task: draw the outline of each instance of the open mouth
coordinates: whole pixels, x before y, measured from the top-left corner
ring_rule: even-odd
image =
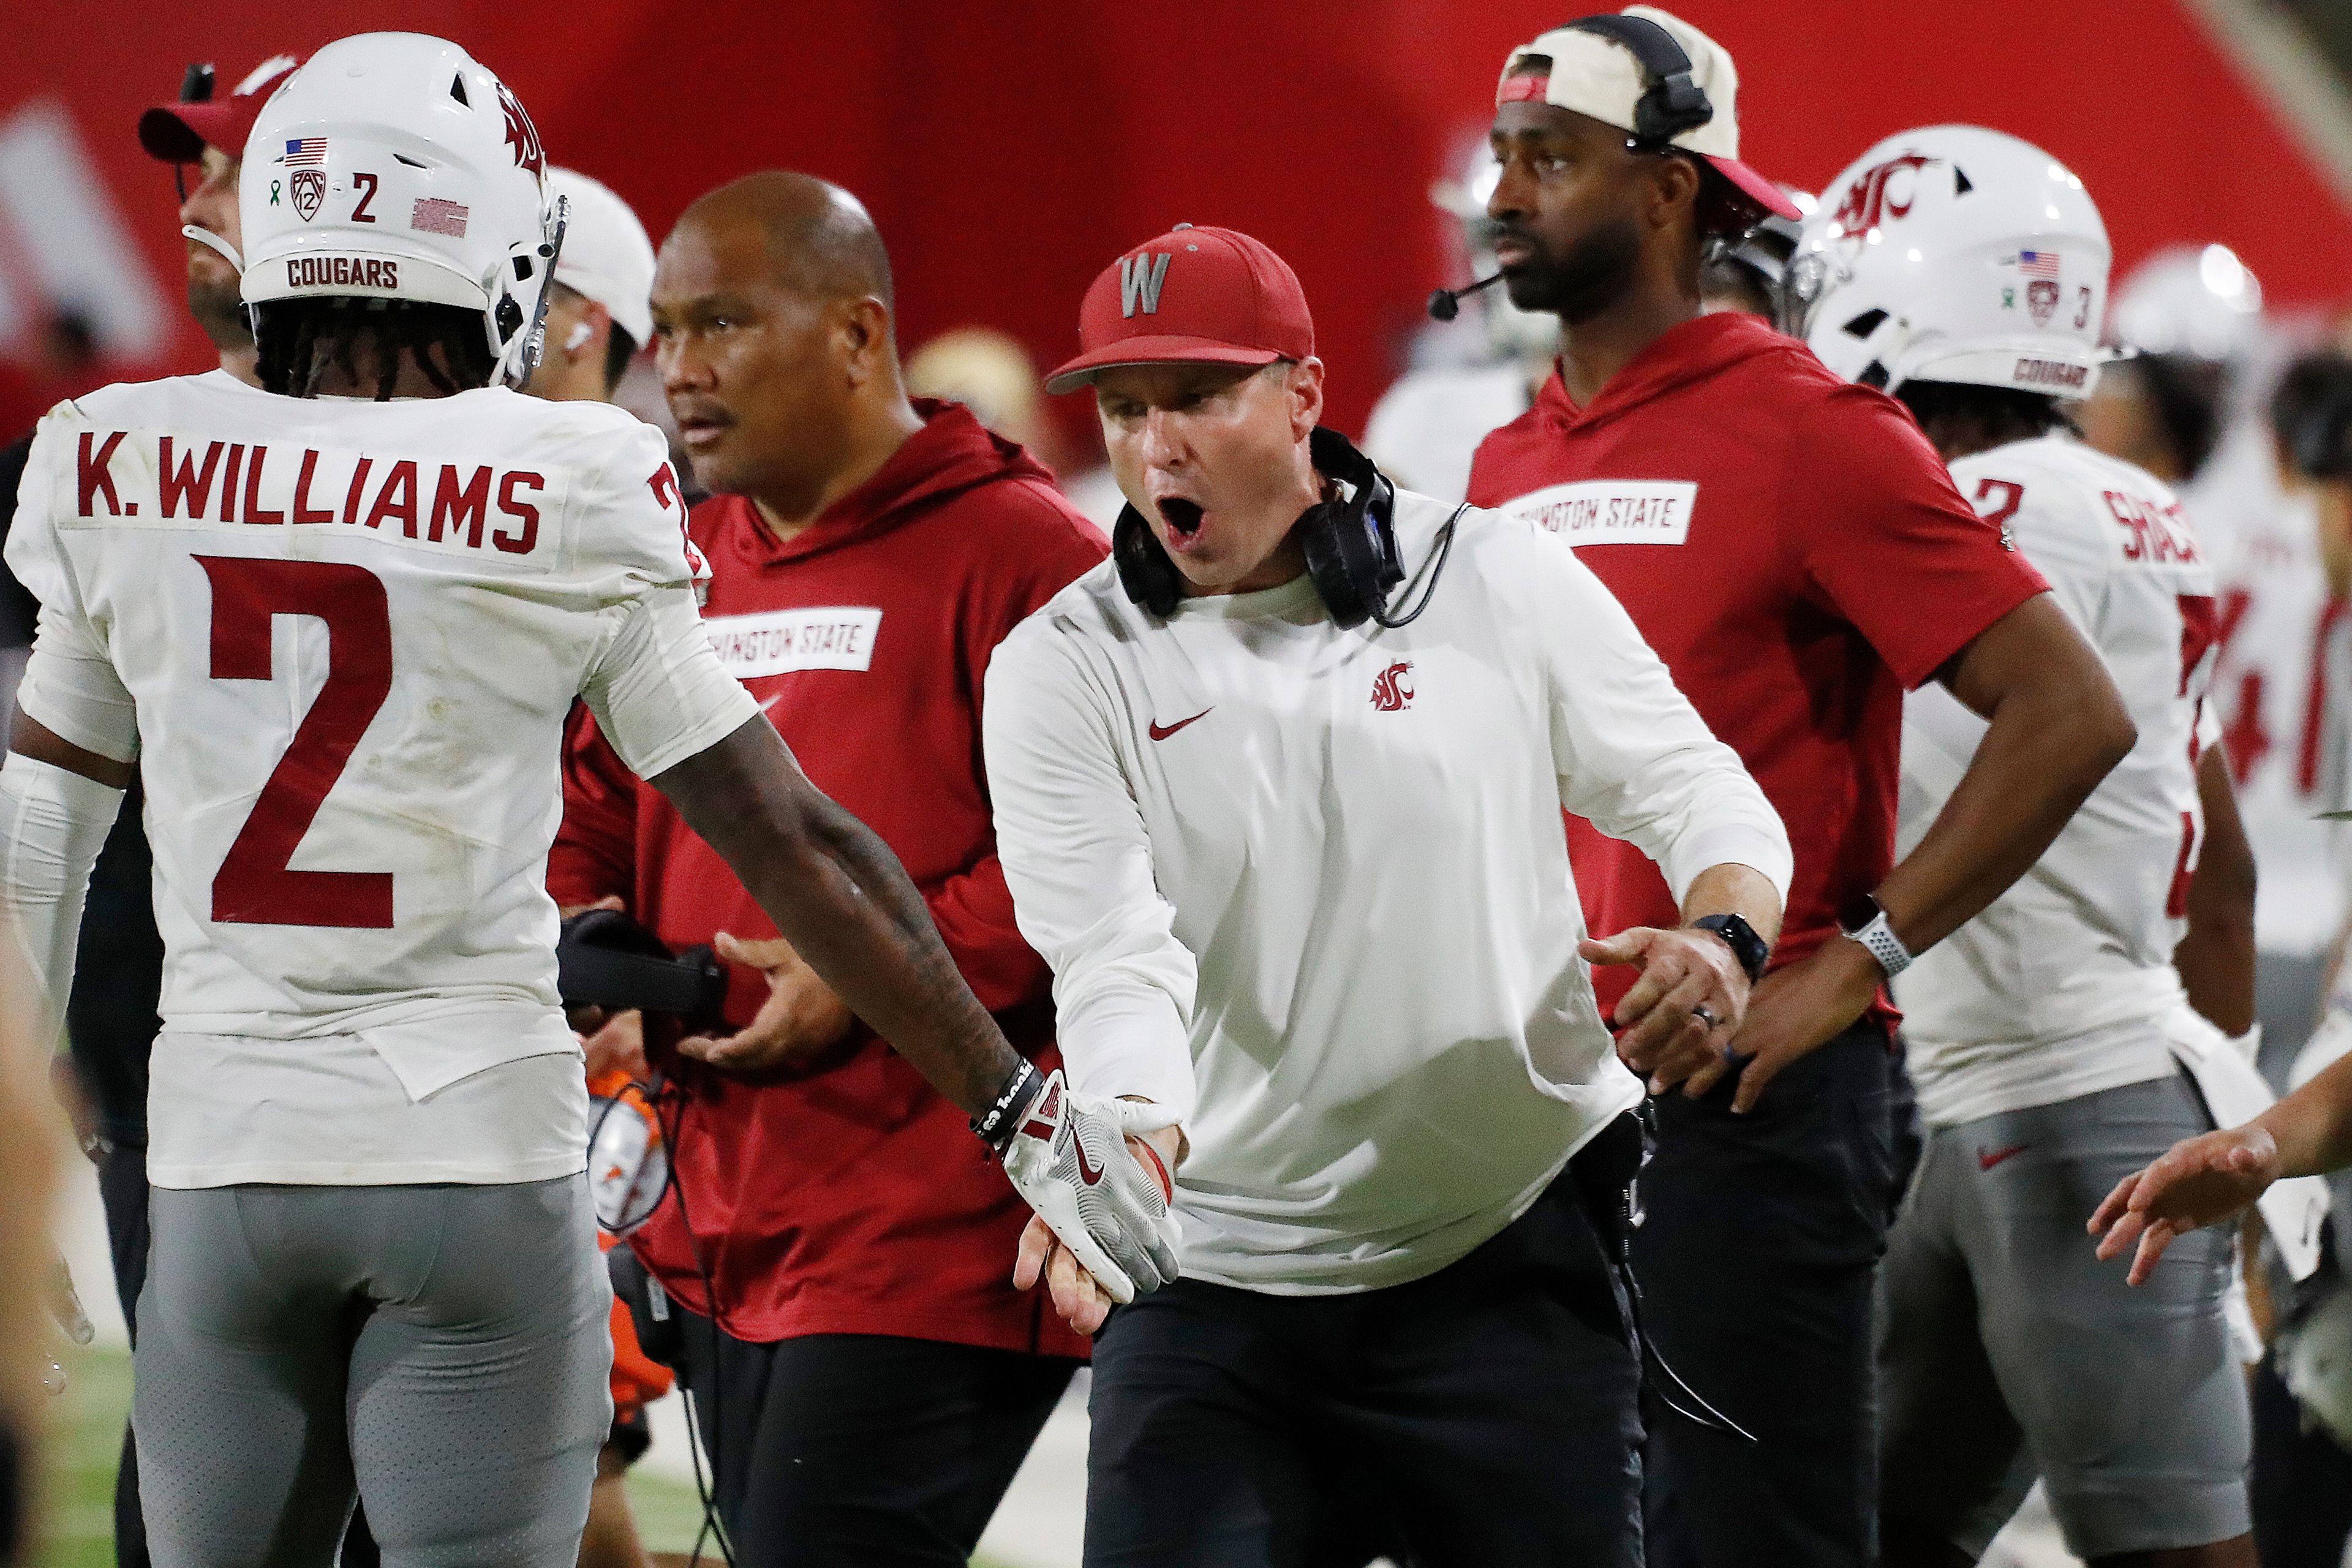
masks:
[[[1198,535],[1202,521],[1203,509],[1198,502],[1186,498],[1171,496],[1160,500],[1158,503],[1159,513],[1178,540],[1188,541]]]

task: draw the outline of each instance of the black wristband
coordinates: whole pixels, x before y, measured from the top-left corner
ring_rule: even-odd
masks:
[[[1044,1088],[1044,1080],[1033,1063],[1024,1058],[993,1100],[986,1112],[971,1121],[971,1131],[1000,1153],[1009,1144],[1021,1121]]]
[[[1707,931],[1718,936],[1729,947],[1752,984],[1761,979],[1769,963],[1770,948],[1743,917],[1735,913],[1705,916],[1692,922],[1693,928]]]

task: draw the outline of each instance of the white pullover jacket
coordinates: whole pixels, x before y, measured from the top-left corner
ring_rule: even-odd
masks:
[[[996,650],[987,679],[983,740],[1003,858],[1023,931],[1055,970],[1060,1042],[1075,1088],[1096,1096],[1144,1096],[1180,1113],[1192,1145],[1176,1186],[1186,1275],[1273,1294],[1337,1293],[1400,1284],[1453,1263],[1517,1217],[1590,1136],[1641,1098],[1593,1003],[1560,816],[1563,806],[1637,844],[1658,862],[1678,898],[1706,867],[1738,861],[1786,889],[1792,862],[1784,827],[1732,752],[1713,738],[1614,599],[1559,540],[1494,513],[1465,509],[1427,611],[1402,629],[1336,626],[1306,576],[1265,592],[1188,599],[1163,623],[1128,600],[1108,561],[1047,603]],[[1400,492],[1394,516],[1417,603],[1448,505]]]

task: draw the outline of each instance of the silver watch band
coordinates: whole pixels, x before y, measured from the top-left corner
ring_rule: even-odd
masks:
[[[1913,956],[1893,931],[1888,916],[1883,910],[1861,929],[1846,933],[1854,941],[1865,947],[1879,963],[1886,976],[1891,979],[1913,963]]]

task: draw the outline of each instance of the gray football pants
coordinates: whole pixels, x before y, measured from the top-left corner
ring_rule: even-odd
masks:
[[[240,1186],[153,1190],[152,1260],[139,1305],[132,1412],[150,1545],[156,1568],[327,1568],[358,1495],[390,1568],[573,1568],[586,1517],[598,1448],[610,1426],[610,1284],[599,1253],[584,1174],[544,1182],[498,1185]]]

